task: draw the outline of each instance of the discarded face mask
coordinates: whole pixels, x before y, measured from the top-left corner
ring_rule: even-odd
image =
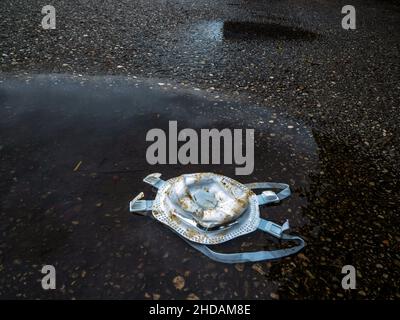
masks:
[[[179,235],[193,247],[213,260],[226,263],[236,263],[277,259],[291,255],[301,250],[305,244],[302,238],[284,233],[290,227],[287,220],[282,226],[261,218],[259,206],[271,203],[277,203],[291,195],[290,189],[287,184],[267,182],[259,183],[242,184],[228,177],[212,173],[206,173],[186,174],[164,181],[159,173],[154,173],[147,176],[143,181],[157,188],[158,192],[154,200],[141,200],[144,196],[143,191],[130,202],[130,212],[137,212],[151,211],[154,218],[166,225]],[[290,248],[268,251],[232,253],[219,253],[210,249],[207,245],[219,244],[257,230],[260,230],[270,234],[277,238],[284,240],[296,241],[298,245]],[[253,192],[254,189],[280,189],[278,193],[267,190],[258,195]]]

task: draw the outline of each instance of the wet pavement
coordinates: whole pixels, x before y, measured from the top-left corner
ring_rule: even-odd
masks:
[[[308,176],[318,163],[316,145],[308,128],[287,116],[249,105],[244,111],[238,103],[220,101],[200,92],[191,93],[171,84],[113,77],[74,77],[53,75],[6,79],[1,84],[2,171],[3,271],[2,286],[6,297],[20,294],[24,297],[73,297],[144,298],[155,295],[165,298],[185,298],[191,293],[201,298],[269,298],[271,293],[275,292],[279,281],[266,281],[262,264],[256,264],[257,271],[242,265],[231,266],[213,262],[192,249],[176,235],[155,222],[128,212],[128,202],[143,189],[150,200],[156,195],[142,180],[148,173],[161,172],[166,179],[185,173],[212,171],[234,177],[236,165],[148,165],[145,152],[152,142],[146,142],[146,133],[153,128],[160,128],[168,132],[168,120],[177,120],[179,130],[189,127],[194,129],[209,128],[255,128],[255,170],[252,176],[235,177],[243,182],[264,181],[285,181],[291,184],[294,195],[282,205],[264,210],[264,215],[282,224],[289,217],[294,232],[309,220],[300,213],[307,202],[303,195],[309,184]],[[256,233],[219,247],[224,251],[272,248],[274,243],[264,235]],[[58,271],[61,290],[50,294],[43,291],[36,280],[41,274],[37,271],[43,263],[53,264]],[[172,281],[176,276],[184,276],[186,285],[182,290],[176,290]],[[74,170],[78,162],[82,162],[78,169]]]
[[[1,175],[0,298],[124,298],[165,299],[178,298],[225,299],[246,298],[277,299],[296,298],[343,299],[400,298],[399,288],[400,247],[398,207],[399,155],[399,5],[391,1],[353,1],[357,11],[357,30],[348,33],[340,27],[342,1],[151,1],[104,1],[101,6],[95,1],[54,1],[58,20],[57,30],[41,30],[40,1],[1,2],[0,7],[0,69],[3,73],[0,85]],[[195,252],[162,225],[127,213],[127,202],[142,189],[149,198],[153,191],[139,181],[150,172],[161,171],[166,178],[189,172],[210,170],[233,176],[235,166],[149,166],[145,160],[145,133],[150,127],[166,128],[168,120],[178,120],[178,128],[256,128],[256,168],[252,176],[236,178],[244,182],[268,180],[290,182],[294,196],[280,206],[267,208],[263,214],[281,223],[288,216],[294,231],[305,238],[307,246],[301,254],[278,262],[229,266],[215,263]],[[221,250],[255,250],[270,245],[272,240],[256,233],[224,246]],[[56,265],[59,290],[44,292],[40,286],[42,264]],[[348,263],[357,268],[357,290],[346,291],[341,288],[341,267]],[[24,73],[68,73],[74,76],[30,76]],[[80,170],[72,171],[81,160]]]

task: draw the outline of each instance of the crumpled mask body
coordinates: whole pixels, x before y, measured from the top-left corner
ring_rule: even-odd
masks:
[[[214,175],[203,175],[197,174],[182,176],[167,187],[166,192],[168,196],[164,198],[164,208],[186,218],[193,218],[199,226],[205,229],[211,229],[229,224],[238,219],[248,207],[250,192],[243,190],[222,176]]]
[[[228,177],[212,173],[197,173],[184,175],[164,181],[160,178],[161,174],[151,174],[143,180],[158,189],[155,200],[141,200],[143,192],[130,202],[130,212],[137,212],[152,211],[152,217],[166,225],[188,242],[192,246],[212,259],[220,262],[231,263],[277,259],[297,252],[304,247],[304,242],[301,238],[283,233],[289,228],[288,221],[282,226],[267,220],[260,218],[259,206],[271,203],[277,203],[290,195],[290,190],[288,185],[280,183],[256,183],[244,185]],[[207,245],[222,243],[256,230],[261,230],[281,239],[299,242],[297,246],[286,249],[267,251],[232,253],[219,253],[211,250]],[[252,189],[266,189],[280,189],[279,193],[268,190],[256,195]]]

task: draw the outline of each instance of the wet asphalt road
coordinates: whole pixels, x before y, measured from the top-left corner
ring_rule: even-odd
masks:
[[[2,184],[3,254],[4,258],[2,285],[6,297],[21,294],[21,297],[86,298],[94,297],[111,298],[185,298],[191,295],[201,298],[269,298],[277,289],[278,281],[265,281],[266,264],[230,266],[213,262],[192,249],[176,235],[146,218],[128,213],[128,202],[141,191],[145,191],[147,199],[153,199],[156,194],[141,180],[149,173],[160,172],[168,179],[184,173],[211,171],[234,177],[236,165],[168,165],[150,166],[146,160],[146,149],[152,144],[145,139],[148,129],[160,128],[168,133],[168,122],[172,119],[177,121],[179,130],[188,127],[199,130],[203,128],[255,128],[255,170],[252,176],[236,177],[243,182],[264,181],[288,181],[295,193],[284,205],[264,210],[264,215],[282,224],[288,217],[294,232],[309,221],[300,212],[307,202],[303,194],[309,184],[309,174],[318,165],[317,146],[308,127],[285,115],[250,106],[244,110],[238,103],[219,101],[200,93],[194,94],[169,84],[114,77],[75,77],[49,76],[7,78],[0,87],[2,142],[2,175],[5,179]],[[272,249],[274,243],[260,232],[220,247],[223,251]],[[36,269],[45,262],[56,266],[62,285],[61,290],[49,293],[44,291],[36,280],[38,273]],[[185,277],[185,288],[176,290],[172,280],[178,276]],[[73,169],[81,161],[78,171]]]
[[[340,24],[342,1],[127,1],[106,1],[53,1],[57,11],[57,30],[47,31],[40,28],[40,1],[3,1],[0,5],[0,69],[3,73],[1,87],[1,157],[2,183],[0,293],[3,298],[172,298],[198,297],[206,299],[219,298],[399,298],[399,220],[398,216],[399,142],[398,117],[399,91],[399,6],[393,1],[353,1],[357,11],[357,31],[343,31]],[[252,178],[289,181],[295,188],[295,196],[281,207],[273,208],[279,222],[290,212],[294,230],[306,238],[308,245],[301,255],[279,262],[240,266],[226,266],[214,263],[194,252],[162,226],[127,214],[124,205],[132,195],[146,187],[138,183],[148,170],[166,172],[167,177],[194,170],[187,167],[150,168],[143,160],[144,139],[137,139],[139,133],[159,123],[162,127],[168,119],[181,119],[187,127],[211,127],[210,114],[223,126],[250,125],[265,133],[257,139],[256,163],[269,163],[271,170],[258,166]],[[121,89],[108,89],[104,79],[80,80],[78,74],[135,76],[145,80],[157,92],[153,108],[144,108],[154,93],[141,97],[146,90],[127,89],[138,81],[113,78]],[[23,76],[20,82],[9,78],[24,72],[76,74],[78,80],[60,79],[62,90],[33,83],[27,88]],[[62,286],[55,292],[44,292],[37,286],[42,259],[55,261]],[[299,123],[302,129],[288,135],[294,140],[291,148],[280,137],[266,140],[272,129],[268,121],[274,115],[283,123]],[[349,292],[341,288],[341,266],[352,263],[357,269],[357,289]],[[189,107],[196,116],[209,109],[199,124],[181,110]],[[185,278],[185,288],[177,291],[172,281],[178,274]],[[252,248],[266,241],[256,235],[244,241]],[[132,101],[144,109],[141,122],[130,108]],[[209,168],[232,176],[232,167]],[[158,81],[173,84],[164,91],[155,88]],[[175,90],[179,98],[171,99],[163,95]],[[82,171],[72,172],[77,161],[82,161]],[[232,113],[217,110],[231,106],[236,110]],[[193,95],[183,89],[200,88]],[[115,110],[108,110],[109,103],[115,103]],[[281,151],[277,158],[270,148]],[[115,98],[126,94],[126,100]]]

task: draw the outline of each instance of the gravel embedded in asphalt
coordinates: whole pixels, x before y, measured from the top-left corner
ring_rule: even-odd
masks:
[[[352,1],[357,10],[357,29],[349,32],[341,28],[341,8],[345,3],[341,1],[182,1],[57,1],[52,2],[57,11],[57,29],[44,31],[40,26],[42,1],[20,1],[0,2],[0,69],[4,74],[27,73],[61,73],[91,75],[119,75],[164,79],[189,88],[198,88],[217,96],[236,101],[244,106],[255,105],[278,113],[284,112],[304,122],[311,128],[318,147],[320,169],[309,177],[313,181],[304,193],[308,204],[303,209],[303,215],[311,221],[298,232],[307,236],[309,244],[301,256],[280,263],[264,264],[266,283],[279,282],[279,298],[399,298],[399,232],[397,211],[399,178],[399,85],[400,6],[394,1]],[[358,288],[353,291],[342,291],[340,269],[345,263],[358,266]],[[18,291],[9,290],[11,297]],[[200,292],[192,293],[204,299]],[[3,231],[3,237],[7,238],[8,231]],[[149,292],[149,298],[158,297]],[[221,299],[229,296],[215,295]],[[254,285],[247,280],[247,286]]]

